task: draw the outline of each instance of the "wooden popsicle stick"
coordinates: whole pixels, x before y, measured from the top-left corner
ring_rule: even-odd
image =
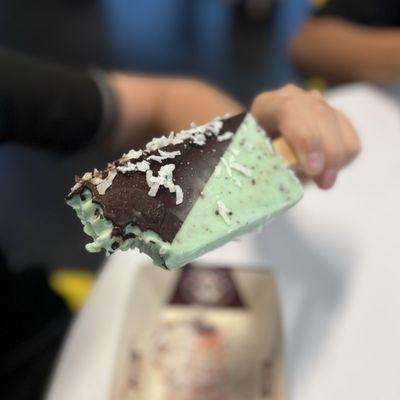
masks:
[[[292,148],[286,140],[286,139],[282,137],[278,137],[272,141],[274,147],[277,152],[283,157],[286,162],[288,166],[292,166],[296,164],[298,164],[298,160]]]

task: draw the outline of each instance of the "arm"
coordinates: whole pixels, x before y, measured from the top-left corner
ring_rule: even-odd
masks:
[[[400,78],[400,28],[392,28],[370,27],[351,22],[335,17],[310,18],[300,30],[293,40],[291,46],[291,54],[296,65],[305,73],[321,75],[330,81],[335,82],[358,80],[364,80],[374,82],[385,82]]]
[[[124,151],[129,147],[138,146],[155,134],[188,127],[191,121],[198,123],[206,122],[217,115],[234,114],[242,110],[241,106],[228,95],[205,83],[189,78],[173,78],[117,73],[91,73],[84,70],[74,69],[46,62],[9,51],[0,50],[0,141],[23,143],[49,149],[55,151],[68,152],[79,150],[95,140],[100,144],[107,137],[107,144],[117,151]]]
[[[36,145],[54,150],[76,150],[88,143],[106,128],[109,132],[108,136],[99,138],[110,147],[119,152],[139,146],[156,133],[186,128],[191,121],[200,124],[208,121],[217,115],[234,114],[242,111],[243,107],[225,93],[203,82],[187,78],[171,78],[115,73],[104,75],[103,82],[80,71],[73,71],[59,66],[47,64],[15,55],[6,56],[0,52],[3,63],[0,63],[0,131],[0,140],[19,142]],[[256,97],[251,107],[251,111],[268,132],[283,134],[293,147],[300,161],[299,170],[312,179],[322,188],[330,188],[334,184],[338,171],[357,154],[359,147],[357,136],[345,117],[327,105],[319,94],[305,91],[290,85],[279,90],[263,93]]]
[[[76,150],[89,143],[93,137],[101,128],[101,122],[103,111],[102,99],[96,82],[84,71],[68,68],[9,51],[0,50],[0,141],[10,141],[39,146],[53,150],[66,152]]]
[[[130,147],[140,147],[156,133],[167,132],[174,130],[187,129],[191,122],[198,124],[206,123],[217,115],[222,116],[227,113],[234,114],[241,112],[243,108],[239,103],[227,94],[204,82],[190,78],[168,77],[161,77],[116,73],[112,73],[109,77],[110,84],[116,94],[119,113],[119,121],[115,135],[111,138],[112,146],[118,149],[125,150]],[[140,135],[132,134],[139,131]]]

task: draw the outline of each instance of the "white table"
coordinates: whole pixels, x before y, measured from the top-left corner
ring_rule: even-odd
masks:
[[[335,189],[326,193],[309,186],[303,201],[291,211],[268,226],[260,235],[249,235],[239,242],[234,242],[204,257],[210,261],[267,266],[274,270],[280,287],[284,320],[291,399],[324,400],[350,399],[377,400],[398,400],[400,396],[399,362],[400,358],[400,233],[400,101],[378,89],[363,85],[353,85],[330,91],[327,97],[332,104],[346,112],[360,133],[364,150],[359,159],[341,175]],[[111,381],[118,336],[129,291],[135,276],[135,265],[141,258],[131,253],[118,253],[108,260],[92,294],[70,333],[49,391],[49,400],[106,400]]]

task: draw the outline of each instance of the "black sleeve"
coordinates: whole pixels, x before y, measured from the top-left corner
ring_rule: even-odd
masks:
[[[358,23],[373,26],[382,26],[389,27],[400,26],[400,0],[395,0],[327,0],[326,4],[314,11],[314,16],[332,16],[339,17]]]
[[[0,140],[9,141],[35,145],[57,151],[68,152],[76,150],[89,143],[101,127],[102,121],[102,100],[99,88],[95,81],[84,71],[75,70],[48,63],[5,50],[0,50]]]

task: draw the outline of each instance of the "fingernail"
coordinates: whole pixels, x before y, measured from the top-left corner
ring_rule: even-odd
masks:
[[[308,157],[307,161],[308,167],[312,172],[313,173],[319,173],[323,169],[324,163],[324,159],[322,154],[318,152],[313,152],[308,155]]]
[[[331,168],[325,171],[322,181],[323,181],[323,187],[327,189],[331,188],[334,184],[336,180],[337,176],[337,172],[335,169]]]

